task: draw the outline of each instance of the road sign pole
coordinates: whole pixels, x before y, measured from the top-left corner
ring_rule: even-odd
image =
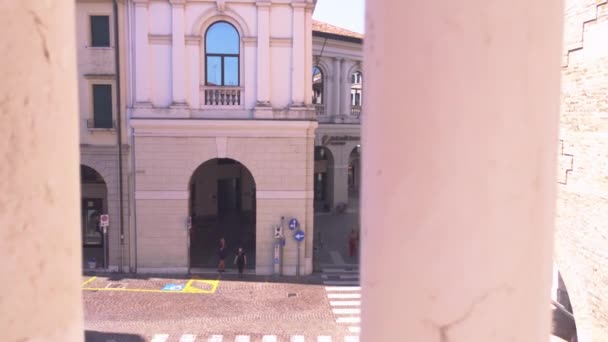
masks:
[[[301,242],[298,241],[297,244],[297,257],[296,274],[296,275],[299,280],[300,274],[300,248]]]

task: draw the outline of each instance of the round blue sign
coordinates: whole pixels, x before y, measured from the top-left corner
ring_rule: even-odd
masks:
[[[299,242],[303,241],[305,236],[304,232],[301,230],[297,230],[294,234],[293,236],[296,241]]]
[[[297,219],[296,218],[292,218],[289,222],[289,226],[290,230],[293,230],[299,227],[299,223]]]

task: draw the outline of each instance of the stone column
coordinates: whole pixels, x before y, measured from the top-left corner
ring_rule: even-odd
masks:
[[[306,106],[312,106],[312,77],[313,59],[312,24],[312,18],[313,6],[309,4],[306,8],[305,17],[306,28],[305,31],[306,48],[305,57],[306,63],[304,76],[305,78],[305,89],[304,102]],[[322,95],[325,97],[325,94]]]
[[[304,105],[304,90],[305,82],[304,75],[305,73],[304,68],[306,67],[305,62],[305,55],[306,51],[305,46],[306,41],[304,32],[305,28],[305,3],[292,3],[293,11],[292,65],[292,106],[299,107]],[[306,73],[307,76],[310,73]]]
[[[258,23],[257,30],[258,34],[257,39],[257,102],[256,106],[266,107],[270,107],[270,17],[270,2],[258,2],[257,5]]]
[[[342,60],[341,63],[342,64],[341,69],[340,81],[341,85],[341,99],[340,97],[341,105],[341,114],[346,116],[350,115],[351,108],[350,95],[351,82],[350,81],[350,74],[348,74],[349,64],[346,60]]]
[[[185,52],[185,36],[184,32],[185,18],[185,0],[171,0],[172,12],[172,78],[173,106],[185,106],[186,102],[185,85],[186,85],[185,68],[186,63]]]
[[[341,106],[341,98],[342,94],[341,89],[341,59],[335,58],[334,61],[333,80],[334,90],[332,94],[331,102],[333,103],[331,115],[339,115],[341,112],[340,108]]]
[[[77,88],[74,1],[70,0],[20,2],[16,5],[1,4],[0,16],[3,29],[0,33],[0,46],[3,51],[0,66],[0,94],[0,158],[3,162],[0,170],[0,273],[5,282],[0,299],[0,311],[2,315],[2,341],[83,341],[81,287],[82,277],[79,174],[79,124]]]
[[[332,208],[341,203],[348,203],[348,164],[337,163],[331,166],[331,173],[333,177],[332,182]]]
[[[367,37],[374,37],[365,43],[366,113],[380,114],[376,119],[370,116],[363,126],[362,259],[362,341],[548,341],[550,328],[550,299],[559,107],[562,2],[549,0],[496,2],[477,0],[462,2],[420,2],[385,0],[367,2]],[[432,30],[419,30],[431,21],[436,24]]]
[[[150,104],[150,86],[148,74],[149,74],[149,53],[148,30],[148,0],[133,0],[135,5],[135,75],[135,90],[136,104]]]

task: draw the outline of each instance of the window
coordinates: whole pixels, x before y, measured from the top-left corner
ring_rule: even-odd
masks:
[[[212,86],[239,86],[240,82],[240,75],[239,71],[240,59],[240,41],[238,32],[232,25],[226,22],[220,21],[210,26],[205,35],[206,80],[206,84]]]
[[[357,71],[351,75],[351,105],[357,107],[361,106],[362,102],[362,76],[361,72]]]
[[[312,71],[313,85],[313,98],[312,100],[313,104],[323,104],[323,74],[320,68],[316,66],[314,66]]]
[[[110,47],[110,37],[109,16],[90,16],[91,30],[91,46],[96,47]]]
[[[112,107],[112,86],[108,84],[94,84],[93,87],[93,128],[113,128]]]

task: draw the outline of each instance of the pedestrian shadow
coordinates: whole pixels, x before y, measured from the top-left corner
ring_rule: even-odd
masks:
[[[109,332],[102,332],[87,330],[85,330],[85,342],[145,342],[146,340],[143,336],[134,334],[117,333]]]

